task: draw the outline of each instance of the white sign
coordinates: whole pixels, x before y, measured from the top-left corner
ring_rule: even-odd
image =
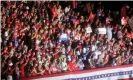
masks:
[[[99,35],[100,34],[106,34],[106,28],[98,28]]]
[[[92,31],[91,27],[87,27],[86,30],[87,33],[91,33]]]

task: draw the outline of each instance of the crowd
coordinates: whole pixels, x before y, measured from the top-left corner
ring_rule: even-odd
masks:
[[[94,68],[100,68],[108,66],[115,66],[129,64],[133,64],[133,8],[132,8],[126,4],[122,6],[121,12],[115,11],[114,12],[104,8],[101,4],[95,4],[91,2],[86,2],[83,6],[79,0],[79,2],[75,1],[71,2],[45,1],[35,1],[37,2],[31,1],[19,1],[15,2],[13,1],[9,2],[4,0],[1,4],[1,36],[0,40],[1,44],[1,70],[2,79],[12,80],[18,80],[22,77],[27,77],[31,76],[44,75],[59,73],[71,71],[75,71],[86,70]],[[100,29],[104,29],[102,33]]]

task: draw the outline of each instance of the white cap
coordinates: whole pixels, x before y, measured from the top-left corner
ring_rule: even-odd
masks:
[[[27,5],[26,9],[29,10],[29,7]]]

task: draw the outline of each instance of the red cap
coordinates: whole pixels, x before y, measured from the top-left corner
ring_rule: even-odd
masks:
[[[133,36],[129,33],[126,33],[126,37],[131,39],[132,37]]]
[[[8,23],[12,22],[10,20],[10,16],[7,20]]]
[[[72,61],[75,61],[77,59],[74,57],[73,56]]]

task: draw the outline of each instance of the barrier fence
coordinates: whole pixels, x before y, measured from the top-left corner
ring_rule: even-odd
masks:
[[[124,79],[129,80],[133,80],[133,64],[129,64],[129,65],[116,66],[103,68],[99,68],[95,69],[87,70],[80,71],[68,72],[56,74],[47,75],[34,77],[22,78],[20,79],[25,80],[117,80],[122,79],[126,80]]]

